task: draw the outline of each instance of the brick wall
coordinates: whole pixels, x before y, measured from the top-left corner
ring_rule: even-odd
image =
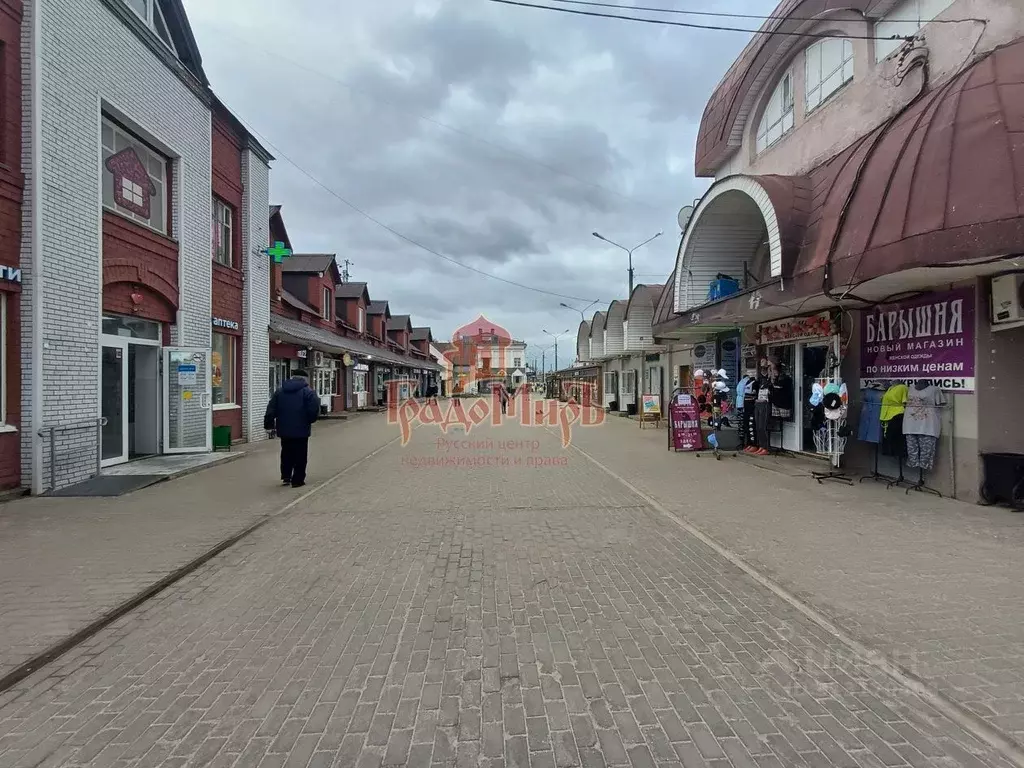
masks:
[[[0,114],[0,264],[14,269],[21,265],[20,251],[23,181],[21,173],[21,0],[0,0],[0,67],[0,94],[4,108]],[[23,428],[21,417],[21,331],[20,326],[21,284],[4,282],[0,287],[6,301],[6,354],[2,362],[6,388],[5,414],[0,427],[0,488],[18,487],[21,477],[21,454],[19,430]]]
[[[212,193],[232,209],[231,246],[232,257],[230,266],[212,261],[212,316],[237,323],[239,327],[237,333],[229,329],[217,328],[216,332],[236,337],[234,406],[220,405],[214,407],[213,426],[230,426],[232,440],[242,440],[244,433],[243,429],[245,401],[243,381],[246,371],[242,341],[245,328],[243,301],[244,282],[243,277],[244,258],[242,213],[244,196],[241,144],[243,140],[220,112],[219,108],[215,108],[212,117]]]
[[[241,250],[246,278],[243,288],[243,304],[244,330],[242,360],[243,378],[243,437],[250,441],[262,440],[267,438],[263,425],[264,410],[269,399],[269,375],[270,343],[269,336],[270,310],[271,259],[259,252],[270,244],[269,218],[269,165],[250,150],[244,150],[242,156],[242,177],[243,185],[242,224],[243,240]]]
[[[172,159],[171,224],[179,250],[182,290],[171,336],[173,343],[208,348],[210,344],[211,290],[210,226],[211,218],[211,120],[209,106],[132,31],[102,0],[38,0],[29,7],[41,17],[39,40],[34,37],[34,23],[22,25],[29,45],[39,44],[36,55],[25,60],[38,62],[39,104],[30,88],[23,89],[23,105],[38,110],[39,167],[32,166],[31,142],[24,142],[22,157],[33,202],[26,211],[23,253],[27,299],[22,302],[23,344],[31,344],[33,308],[42,307],[40,364],[23,370],[23,413],[33,413],[33,429],[22,430],[23,476],[38,492],[49,472],[48,458],[35,434],[37,425],[63,425],[94,419],[99,415],[99,351],[102,253],[99,146],[101,106]],[[57,443],[57,483],[63,486],[89,477],[95,470],[97,439],[95,428],[65,433]],[[42,383],[41,402],[33,402],[32,380]],[[34,255],[42,257],[42,274],[36,280]]]

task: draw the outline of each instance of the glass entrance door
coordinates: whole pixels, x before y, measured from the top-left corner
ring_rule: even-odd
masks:
[[[109,466],[127,461],[129,453],[128,408],[128,345],[127,341],[111,340],[104,340],[101,349],[101,414],[105,421],[101,433],[101,466]]]
[[[164,453],[200,453],[212,450],[212,393],[211,388],[210,349],[170,347],[164,349],[163,387],[164,397],[163,419]]]

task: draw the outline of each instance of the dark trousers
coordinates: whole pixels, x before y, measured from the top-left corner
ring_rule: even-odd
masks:
[[[281,438],[281,453],[280,457],[281,477],[283,481],[290,481],[294,484],[305,483],[308,454],[308,446],[309,438]]]
[[[765,402],[757,402],[755,406],[754,418],[755,424],[756,443],[759,448],[769,449],[769,434],[771,411],[771,407],[769,403]]]

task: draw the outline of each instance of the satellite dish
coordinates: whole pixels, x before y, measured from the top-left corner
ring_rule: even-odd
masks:
[[[687,225],[694,211],[694,206],[690,205],[687,205],[680,209],[678,214],[677,221],[682,232],[686,232]]]

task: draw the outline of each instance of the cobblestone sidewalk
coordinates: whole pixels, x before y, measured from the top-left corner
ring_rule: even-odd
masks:
[[[264,479],[278,477],[276,443],[250,447],[244,458],[119,498],[32,498],[0,505],[0,676],[73,634],[144,589],[209,550],[213,546],[285,505],[299,493],[287,488],[268,489]],[[364,415],[350,421],[318,425],[311,447],[309,488],[394,438],[395,432],[380,415]]]
[[[665,430],[640,430],[636,423],[612,417],[600,428],[576,429],[573,444],[830,617],[844,630],[878,650],[968,710],[1024,745],[1024,522],[1024,517],[1003,509],[979,507],[868,483],[854,485],[818,484],[809,477],[794,477],[756,467],[738,459],[711,460],[667,451]]]
[[[290,766],[519,766],[669,766],[691,768],[779,768],[783,766],[1006,766],[1001,759],[666,517],[576,452],[564,452],[550,433],[507,426],[473,432],[485,445],[438,444],[433,430],[418,429],[408,447],[390,446],[340,484],[328,487],[259,531],[0,698],[0,766]],[[422,460],[440,454],[467,458],[450,466]]]

